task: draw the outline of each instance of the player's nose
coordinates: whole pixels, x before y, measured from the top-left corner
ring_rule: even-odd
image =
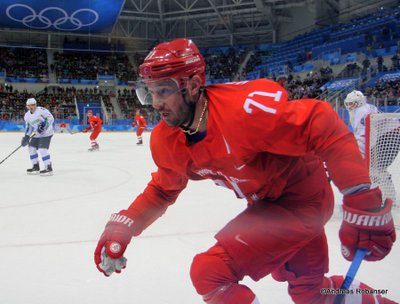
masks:
[[[162,109],[164,104],[164,100],[161,98],[156,95],[158,94],[156,94],[152,96],[152,105],[154,109],[158,110]]]

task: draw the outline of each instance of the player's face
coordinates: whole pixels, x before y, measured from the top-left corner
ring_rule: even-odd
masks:
[[[33,104],[32,105],[28,105],[26,106],[28,110],[32,113],[35,111],[37,106]]]
[[[190,117],[190,109],[187,103],[184,102],[181,90],[173,79],[168,79],[147,83],[147,89],[150,96],[152,100],[152,104],[153,108],[157,110],[166,124],[172,127],[179,126],[188,121]]]
[[[357,107],[357,103],[355,102],[346,102],[346,107],[348,111],[352,111]]]
[[[88,112],[87,115],[89,118],[93,116],[94,115],[90,112]]]

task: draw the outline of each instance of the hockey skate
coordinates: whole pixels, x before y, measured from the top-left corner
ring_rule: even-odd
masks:
[[[138,145],[142,145],[143,143],[144,142],[140,140],[135,144]]]
[[[88,151],[93,152],[94,151],[98,151],[99,149],[99,145],[98,144],[94,144],[93,146],[92,144],[92,147],[88,149]]]
[[[31,175],[35,175],[39,173],[40,172],[40,168],[38,162],[36,165],[35,163],[31,169],[27,169],[27,174]]]
[[[50,163],[45,169],[40,171],[40,175],[43,176],[48,176],[53,175],[53,171],[52,166]]]

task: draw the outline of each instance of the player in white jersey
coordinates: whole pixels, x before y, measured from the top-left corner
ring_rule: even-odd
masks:
[[[396,226],[398,227],[400,223],[399,216],[400,211],[399,204],[397,201],[397,192],[388,168],[393,162],[397,156],[400,150],[400,122],[396,124],[392,122],[386,125],[383,123],[382,127],[384,130],[383,135],[371,141],[370,157],[376,161],[376,166],[375,170],[370,172],[372,180],[378,184],[384,191],[384,196],[392,198],[393,204],[392,212],[396,220]],[[354,132],[361,154],[365,158],[366,149],[365,144],[365,136],[366,132],[365,127],[365,121],[368,115],[378,113],[378,109],[373,105],[366,103],[366,98],[362,92],[356,90],[349,93],[345,99],[344,104],[350,115],[350,122]],[[386,149],[389,145],[391,149]]]
[[[353,132],[356,139],[361,154],[365,159],[365,122],[368,115],[378,113],[378,109],[374,105],[366,103],[366,98],[361,91],[353,90],[346,97],[344,104],[350,115],[350,123],[353,129]]]
[[[28,110],[25,114],[24,118],[26,126],[26,131],[24,137],[22,138],[21,145],[25,146],[29,144],[29,152],[31,161],[33,166],[31,169],[27,169],[27,173],[30,174],[52,175],[53,170],[50,155],[48,150],[50,145],[51,139],[54,133],[53,128],[54,117],[46,108],[38,106],[35,98],[29,98],[26,103],[26,106]],[[44,169],[40,171],[39,162],[39,157],[38,153],[40,153],[44,165]],[[34,135],[30,140],[30,136],[34,133]]]

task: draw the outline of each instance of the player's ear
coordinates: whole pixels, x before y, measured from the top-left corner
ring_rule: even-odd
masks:
[[[194,96],[198,94],[201,87],[201,79],[198,75],[194,75],[194,76],[190,78],[189,87],[190,92],[191,96]]]

